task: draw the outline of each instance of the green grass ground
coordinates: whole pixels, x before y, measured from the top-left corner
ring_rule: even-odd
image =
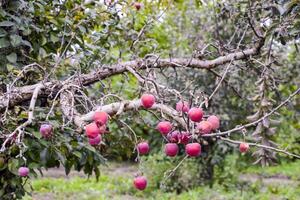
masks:
[[[83,177],[75,176],[68,178],[55,178],[49,177],[32,180],[31,184],[34,190],[33,197],[27,196],[23,200],[48,200],[52,199],[65,200],[93,200],[118,199],[122,200],[131,199],[152,199],[171,200],[175,199],[190,200],[228,200],[276,200],[300,200],[300,161],[290,164],[285,164],[278,166],[265,168],[255,167],[249,168],[240,174],[244,177],[239,185],[225,188],[224,186],[216,185],[212,188],[205,186],[195,188],[180,194],[162,192],[161,190],[152,190],[149,188],[144,191],[136,191],[132,186],[132,177],[125,170],[123,175],[122,170],[118,172],[103,172],[98,182],[93,178],[88,179]]]

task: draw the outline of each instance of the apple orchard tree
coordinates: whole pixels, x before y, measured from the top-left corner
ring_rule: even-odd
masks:
[[[125,141],[118,139],[125,133],[133,145],[129,145],[138,163],[141,156],[151,153],[152,148],[146,136],[138,130],[142,124],[159,136],[165,156],[173,157],[178,156],[183,159],[170,172],[174,172],[186,159],[201,159],[211,154],[213,145],[228,143],[243,153],[252,150],[254,162],[269,165],[276,160],[276,154],[286,155],[291,159],[299,159],[300,156],[277,145],[274,141],[278,119],[278,111],[287,105],[291,107],[298,97],[299,91],[299,70],[300,2],[287,0],[247,1],[234,0],[226,1],[208,1],[203,0],[175,1],[170,0],[137,2],[131,1],[56,0],[14,1],[2,0],[0,16],[0,48],[1,52],[0,85],[0,108],[1,112],[0,131],[0,199],[20,199],[25,193],[24,185],[30,177],[34,177],[43,168],[64,166],[67,174],[73,169],[99,177],[99,165],[105,162],[112,147],[114,151],[121,152]],[[133,179],[134,186],[141,191],[147,187],[147,178],[141,170]],[[283,93],[278,87],[287,89]],[[119,146],[111,146],[115,141]]]

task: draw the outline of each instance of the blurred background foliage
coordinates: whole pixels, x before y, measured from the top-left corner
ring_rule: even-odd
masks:
[[[109,3],[104,1],[76,0],[37,0],[33,1],[13,0],[2,0],[0,14],[0,94],[7,91],[6,86],[14,82],[14,86],[22,86],[36,83],[41,80],[64,79],[88,72],[105,64],[114,63],[157,54],[163,57],[192,57],[211,59],[225,54],[235,48],[246,49],[254,43],[254,35],[248,24],[248,2],[235,0],[225,1],[202,1],[198,0],[180,1],[163,0],[151,1],[142,1],[143,7],[138,12],[132,5],[133,1],[121,1]],[[160,188],[164,190],[180,192],[204,183],[216,183],[232,187],[235,182],[235,170],[247,168],[254,160],[250,155],[236,155],[236,146],[228,145],[222,142],[208,141],[202,157],[185,162],[175,174],[162,186],[164,173],[176,165],[182,157],[175,159],[165,158],[162,154],[162,147],[164,142],[155,127],[159,119],[154,115],[145,111],[122,114],[121,118],[112,118],[109,125],[110,134],[105,136],[103,145],[98,150],[90,146],[84,136],[77,134],[75,127],[65,126],[61,111],[55,107],[47,121],[53,123],[55,130],[55,139],[46,141],[41,139],[38,132],[38,126],[46,120],[46,116],[55,100],[40,98],[36,112],[36,122],[26,130],[29,134],[24,139],[26,147],[12,145],[1,157],[5,162],[0,166],[1,184],[0,195],[8,194],[5,198],[12,198],[11,191],[18,191],[14,194],[17,198],[24,194],[21,183],[21,178],[17,177],[16,173],[19,166],[25,165],[24,159],[16,156],[21,154],[26,158],[26,164],[31,170],[31,175],[35,175],[37,169],[64,166],[67,174],[72,169],[81,170],[90,175],[94,173],[99,176],[99,164],[103,164],[106,158],[120,161],[129,160],[134,161],[136,157],[134,137],[130,130],[119,121],[121,120],[130,125],[137,135],[139,140],[149,140],[151,148],[151,155],[142,159],[141,170],[151,177],[150,188]],[[272,55],[275,59],[271,69],[276,85],[268,95],[278,102],[284,99],[299,86],[300,63],[298,50],[300,29],[299,1],[252,1],[258,5],[254,17],[256,23],[268,28],[267,39],[274,39]],[[253,60],[237,62],[230,69],[226,82],[214,97],[205,113],[219,115],[221,119],[221,130],[226,130],[247,122],[246,117],[254,113],[257,106],[251,99],[257,90],[256,83],[263,68]],[[215,75],[223,73],[221,67],[215,71],[190,69],[163,69],[157,72],[158,82],[180,91],[184,90],[183,95],[186,100],[191,100],[190,90],[207,95],[211,94],[220,78]],[[135,99],[146,89],[138,86],[138,81],[130,74],[125,73],[106,79],[86,88],[85,93],[97,104],[101,104],[101,98],[109,94],[114,94],[123,99]],[[300,154],[300,119],[300,97],[298,96],[282,110],[277,118],[281,121],[274,138],[279,147]],[[26,109],[28,101],[6,113],[9,120],[1,122],[1,133],[11,132],[16,126],[27,119]],[[280,29],[279,23],[289,18],[290,14],[294,16],[293,25],[284,30]],[[161,96],[167,104],[174,106],[179,98],[162,93]],[[82,113],[93,109],[93,105],[88,103],[86,107],[77,106]],[[294,161],[285,156],[278,156],[278,163]],[[120,100],[114,96],[108,96],[104,102],[109,103]],[[206,52],[200,52],[208,44]],[[218,45],[222,49],[215,49],[214,44]],[[265,25],[266,18],[270,24]],[[268,50],[264,48],[262,55]]]

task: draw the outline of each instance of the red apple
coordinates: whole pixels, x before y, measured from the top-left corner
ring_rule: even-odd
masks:
[[[250,148],[248,143],[241,143],[239,147],[240,152],[243,153],[248,151],[249,149]]]
[[[208,117],[207,120],[207,121],[211,123],[212,127],[212,130],[216,130],[219,129],[220,125],[220,120],[217,116],[213,115],[212,115]]]
[[[140,155],[144,155],[149,153],[150,149],[148,142],[142,142],[137,145],[137,149]]]
[[[181,133],[178,138],[180,140],[178,141],[180,144],[184,144],[184,145],[188,144],[190,137],[190,133],[186,132],[181,132]]]
[[[93,117],[94,122],[99,126],[105,125],[107,123],[108,119],[108,114],[106,112],[100,111],[102,112],[95,112],[94,116]]]
[[[100,143],[102,139],[101,135],[96,136],[98,137],[93,138],[89,138],[89,144],[93,146],[97,146],[99,143],[100,145]]]
[[[51,124],[43,124],[40,126],[40,130],[39,130],[42,136],[42,137],[46,138],[50,138],[53,134],[53,129]]]
[[[191,121],[195,122],[199,122],[201,121],[204,114],[203,110],[200,108],[199,108],[194,107],[190,109],[188,113],[188,115]]]
[[[176,105],[176,110],[179,112],[183,112],[187,113],[189,110],[189,103],[185,101],[179,101]]]
[[[134,187],[139,190],[144,190],[147,186],[147,181],[146,177],[142,176],[139,176],[134,178],[134,182],[132,183],[134,183]]]
[[[138,10],[139,11],[141,9],[142,5],[141,3],[137,2],[136,2],[133,4],[137,11]]]
[[[100,134],[104,134],[107,133],[106,129],[106,125],[101,125],[103,126],[97,127],[99,128],[99,132]]]
[[[159,122],[157,126],[157,129],[161,134],[166,135],[170,132],[172,128],[172,124],[170,122],[166,121],[161,121],[163,122]]]
[[[176,130],[172,132],[167,135],[167,138],[169,142],[174,143],[178,143],[179,139],[180,132]]]
[[[155,97],[153,95],[149,94],[143,94],[141,98],[141,102],[144,108],[150,108],[154,105],[155,101]]]
[[[211,132],[212,130],[212,126],[210,122],[206,121],[201,121],[201,122],[197,124],[197,128],[199,132],[201,135],[206,134],[212,133]]]
[[[201,145],[198,143],[190,143],[186,145],[185,148],[186,153],[188,156],[195,157],[199,156],[201,153]]]
[[[18,170],[19,176],[24,177],[28,176],[29,172],[29,168],[25,167],[20,167]]]
[[[178,152],[179,149],[177,144],[175,143],[168,143],[165,145],[165,149],[164,150],[166,155],[172,157],[176,156]]]
[[[100,130],[95,122],[91,123],[85,126],[85,130],[87,137],[91,138],[95,138],[100,134]]]

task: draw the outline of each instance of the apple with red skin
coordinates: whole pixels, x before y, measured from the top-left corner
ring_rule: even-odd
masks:
[[[181,132],[181,133],[178,138],[180,140],[178,141],[180,144],[184,144],[184,145],[188,144],[190,137],[190,133],[186,132]]]
[[[157,126],[157,130],[163,135],[167,135],[171,130],[172,128],[172,124],[170,122],[166,121],[161,121],[163,122],[159,122]]]
[[[186,145],[189,141],[190,137],[190,134],[187,132],[180,132],[176,130],[172,132],[167,135],[167,138],[170,143],[178,143]]]
[[[154,96],[150,94],[143,94],[141,97],[141,103],[143,107],[147,109],[152,107],[155,103],[155,99],[156,100]]]
[[[184,101],[179,101],[176,105],[176,109],[178,112],[182,112],[187,113],[189,111],[190,107],[188,102]]]
[[[101,111],[99,112],[95,112],[94,116],[93,117],[94,122],[99,126],[105,125],[107,123],[108,119],[108,114],[105,112]]]
[[[211,123],[212,127],[212,130],[216,130],[219,129],[220,125],[220,121],[219,117],[215,116],[216,115],[212,115],[208,117],[207,120],[207,121]]]
[[[190,109],[188,113],[188,115],[191,121],[195,122],[199,122],[201,121],[204,114],[203,110],[200,108],[199,108],[194,107]]]
[[[241,153],[244,153],[248,151],[249,149],[250,148],[248,143],[243,143],[245,142],[241,143],[240,144],[239,149]]]
[[[191,157],[196,157],[200,155],[201,153],[201,145],[198,143],[190,143],[186,145],[185,148],[186,154]]]
[[[93,138],[89,138],[89,144],[93,146],[95,146],[99,145],[102,139],[101,135],[99,134],[97,137]]]
[[[142,142],[137,145],[137,149],[140,155],[144,155],[149,153],[150,149],[148,142]]]
[[[179,150],[178,145],[175,143],[168,143],[165,145],[165,149],[164,150],[166,155],[172,157],[176,156]]]
[[[87,137],[91,138],[95,138],[100,134],[100,130],[96,123],[94,122],[91,123],[85,126],[85,132],[87,136]]]
[[[201,122],[197,124],[197,128],[199,132],[201,135],[206,134],[212,133],[211,132],[212,130],[212,126],[210,122],[206,121],[201,121]]]
[[[172,132],[167,135],[167,138],[169,142],[174,143],[178,143],[179,139],[180,132],[176,130]]]
[[[53,129],[51,124],[43,124],[40,126],[40,130],[39,130],[42,136],[42,137],[46,138],[50,138],[53,134]]]
[[[146,177],[142,176],[139,176],[134,178],[134,182],[133,183],[135,188],[139,190],[144,190],[147,186],[147,181]]]
[[[137,11],[139,11],[141,9],[142,5],[141,3],[137,2],[136,2],[133,4]]]
[[[106,129],[106,125],[103,125],[97,128],[99,128],[99,133],[102,134],[108,133],[108,131]]]
[[[24,177],[28,176],[29,172],[29,168],[25,167],[20,167],[18,170],[19,176]]]

